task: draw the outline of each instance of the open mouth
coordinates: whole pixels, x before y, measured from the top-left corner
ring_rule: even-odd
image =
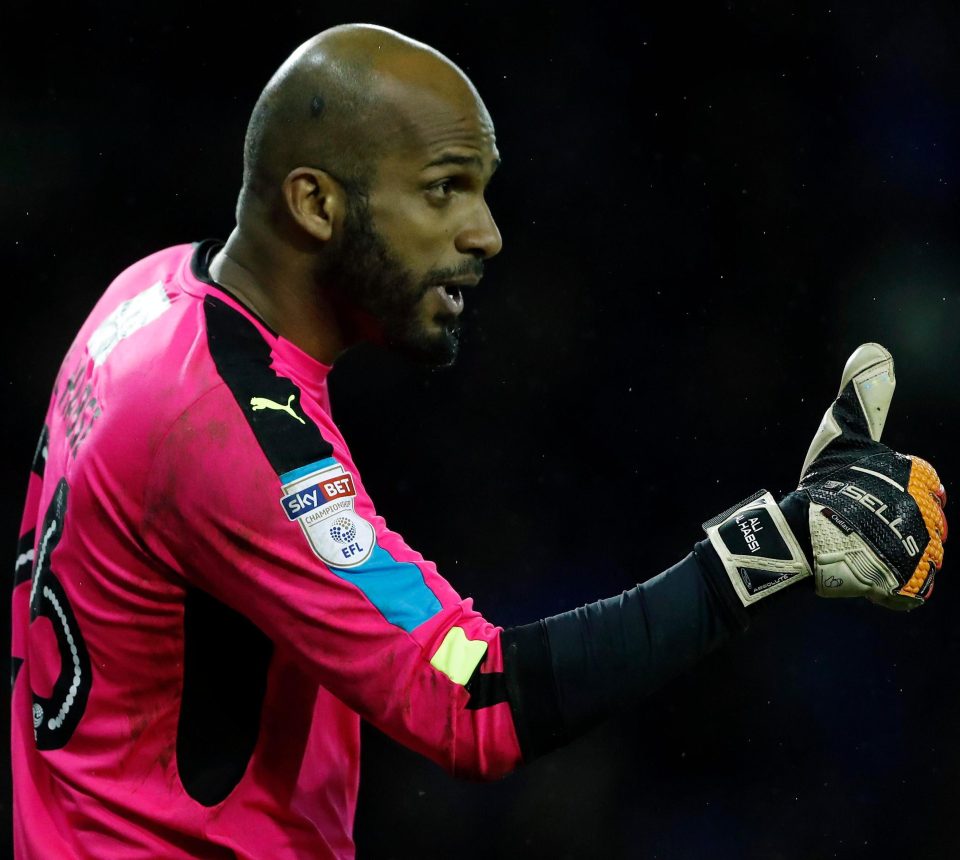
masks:
[[[462,312],[464,304],[462,291],[459,286],[452,284],[441,284],[434,288],[440,297],[445,308],[450,314],[458,315]]]

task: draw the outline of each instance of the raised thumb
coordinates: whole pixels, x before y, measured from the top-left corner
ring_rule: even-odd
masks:
[[[837,399],[827,410],[810,446],[801,471],[801,481],[815,461],[829,448],[836,449],[843,447],[858,448],[880,440],[896,384],[892,355],[881,344],[867,343],[858,347],[846,362]]]

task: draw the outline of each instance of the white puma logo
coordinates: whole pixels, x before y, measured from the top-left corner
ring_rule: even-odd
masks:
[[[250,404],[254,411],[265,409],[271,409],[286,412],[302,424],[307,423],[291,408],[291,404],[297,395],[291,394],[288,398],[287,404],[283,405],[264,397],[251,397]]]

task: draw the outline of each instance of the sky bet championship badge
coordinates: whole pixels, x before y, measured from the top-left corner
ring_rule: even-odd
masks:
[[[374,528],[354,511],[356,492],[352,475],[344,470],[341,464],[335,462],[327,467],[297,479],[283,486],[284,495],[281,502],[288,518],[300,524],[312,548],[319,558],[331,567],[342,568],[355,568],[368,559],[375,545]]]

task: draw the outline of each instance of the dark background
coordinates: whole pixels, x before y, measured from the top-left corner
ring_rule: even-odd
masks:
[[[634,10],[467,2],[273,3],[246,10],[237,4],[89,5],[66,17],[41,3],[6,3],[0,28],[0,207],[5,309],[3,360],[4,487],[0,540],[13,554],[27,471],[59,359],[100,291],[125,265],[163,246],[230,233],[247,115],[267,77],[300,42],[329,25],[357,19],[391,26],[443,50],[473,78],[494,118],[504,163],[488,194],[506,243],[479,291],[468,297],[468,331],[460,363],[452,372],[428,374],[371,349],[347,355],[331,379],[335,412],[379,510],[496,624],[521,624],[618,591],[673,564],[701,537],[700,523],[759,487],[789,491],[848,354],[866,339],[883,343],[896,355],[899,386],[884,439],[934,461],[951,493],[960,470],[956,449],[960,307],[958,5],[926,2],[656,4]],[[945,858],[960,856],[955,807],[960,782],[959,588],[949,558],[931,606],[905,617],[863,603],[818,601],[804,585],[757,620],[751,631],[649,700],[577,742],[494,785],[462,783],[367,728],[356,834],[360,857]]]

